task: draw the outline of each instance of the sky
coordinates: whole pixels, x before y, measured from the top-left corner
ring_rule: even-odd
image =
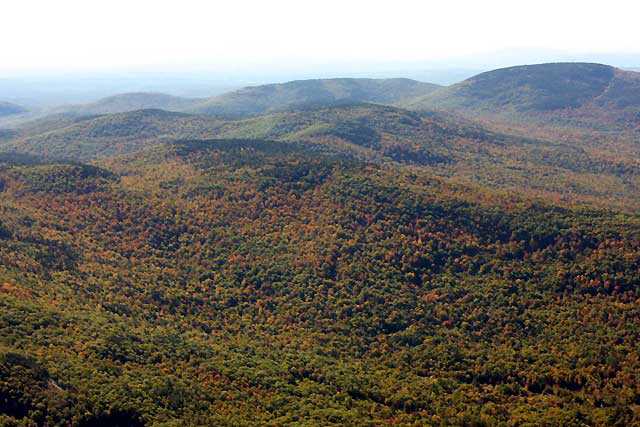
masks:
[[[430,1],[390,0],[385,1],[335,0],[312,1],[302,0],[224,1],[172,0],[4,0],[0,6],[0,38],[2,46],[0,77],[21,74],[61,71],[174,70],[216,70],[230,73],[240,70],[302,70],[387,64],[422,64],[478,67],[495,60],[534,62],[539,58],[561,60],[571,55],[578,59],[599,54],[624,55],[628,63],[640,52],[640,33],[637,22],[640,11],[640,0],[535,0]]]

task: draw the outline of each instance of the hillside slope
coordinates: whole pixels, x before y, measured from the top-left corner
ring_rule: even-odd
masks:
[[[512,67],[483,73],[456,84],[404,103],[406,107],[419,110],[442,109],[460,111],[479,114],[498,114],[513,118],[528,117],[544,121],[571,124],[620,127],[637,126],[640,121],[640,73],[625,71],[606,65],[583,63],[553,63]]]
[[[155,110],[146,110],[94,117],[54,116],[33,122],[17,131],[0,133],[0,151],[11,151],[41,156],[52,159],[94,160],[134,152],[172,140],[218,138],[246,138],[315,143],[333,151],[365,161],[398,163],[426,169],[435,174],[490,188],[524,192],[541,197],[600,204],[638,206],[640,202],[640,177],[635,172],[640,166],[640,154],[638,150],[604,153],[599,144],[583,146],[541,138],[530,138],[492,130],[475,122],[446,113],[418,113],[393,107],[373,104],[351,104],[289,112],[273,113],[247,119],[222,121],[206,115],[193,115]]]
[[[160,109],[170,111],[182,111],[188,109],[202,101],[202,99],[192,98],[184,98],[160,93],[156,93],[136,92],[138,93],[130,93],[120,94],[101,99],[92,103],[81,105],[62,107],[58,109],[62,112],[80,115],[97,115],[119,113],[147,109]]]
[[[370,102],[385,104],[393,104],[408,98],[430,93],[437,89],[438,85],[407,79],[364,79],[343,78],[333,79],[303,80],[277,84],[249,87],[212,98],[193,108],[192,112],[233,116],[241,116],[256,115],[262,113],[328,105],[339,103]]]
[[[219,140],[172,143],[100,164],[100,168],[77,165],[0,165],[0,421],[3,425],[94,426],[353,426],[455,426],[571,425],[576,420],[593,427],[637,425],[636,405],[640,398],[639,352],[640,224],[638,217],[603,211],[565,208],[452,184],[418,170],[375,166],[321,151],[317,145],[265,141]]]
[[[0,142],[0,149],[4,151],[14,151],[57,159],[71,159],[83,161],[137,151],[150,145],[157,145],[166,140],[188,138],[204,138],[212,136],[210,132],[215,128],[216,120],[206,116],[197,116],[181,113],[150,109],[98,116],[78,117],[71,115],[58,115],[46,117],[27,124],[12,132],[12,137]]]
[[[456,115],[437,113],[417,113],[393,107],[368,104],[357,104],[295,112],[276,113],[239,121],[221,122],[213,134],[222,138],[260,138],[318,143],[369,161],[393,161],[428,169],[431,173],[484,186],[534,194],[540,197],[571,200],[576,196],[583,201],[599,204],[612,203],[618,205],[627,203],[637,207],[640,200],[640,178],[636,172],[640,167],[640,150],[603,153],[601,144],[574,144],[571,140],[562,142],[552,139],[526,137],[493,130],[476,122],[463,119]]]

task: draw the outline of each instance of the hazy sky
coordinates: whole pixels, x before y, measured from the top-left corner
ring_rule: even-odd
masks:
[[[635,0],[547,0],[417,1],[395,0],[380,1],[326,0],[201,1],[191,0],[3,0],[0,8],[1,74],[29,71],[122,69],[155,66],[173,68],[197,66],[232,70],[254,66],[278,68],[375,62],[430,62],[476,56],[505,49],[551,49],[559,51],[637,53],[640,49],[640,1]]]

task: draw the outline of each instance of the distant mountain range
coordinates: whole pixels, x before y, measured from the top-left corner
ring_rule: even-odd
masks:
[[[8,102],[0,101],[0,116],[7,116],[16,114],[26,112],[25,108],[19,105],[12,103]]]
[[[416,96],[431,94],[441,86],[408,79],[346,79],[303,80],[277,84],[249,87],[215,97],[193,108],[193,112],[212,114],[240,116],[245,115],[255,115],[267,112],[281,111],[299,108],[323,106],[339,103],[368,102],[384,104],[395,104]]]
[[[346,79],[325,79],[293,81],[285,83],[248,87],[209,98],[186,98],[157,93],[127,93],[104,98],[89,104],[69,106],[57,108],[53,112],[81,115],[110,114],[145,109],[160,109],[173,111],[234,117],[243,117],[272,112],[358,102],[367,102],[385,104],[394,104],[431,93],[442,86],[408,79]]]
[[[161,109],[169,111],[180,111],[188,109],[202,101],[202,99],[188,98],[179,97],[160,93],[154,93],[138,92],[136,93],[130,93],[120,94],[101,99],[92,103],[80,105],[64,107],[60,107],[59,111],[81,115],[90,115],[119,113],[144,109]]]
[[[285,83],[248,87],[209,98],[185,98],[157,93],[128,93],[105,98],[90,104],[59,108],[53,111],[74,114],[78,116],[127,112],[142,109],[153,109],[223,116],[229,118],[249,117],[267,113],[298,110],[326,106],[364,102],[398,106],[412,110],[424,111],[443,110],[486,117],[529,120],[566,125],[598,127],[603,129],[636,127],[640,116],[640,73],[618,69],[607,65],[586,63],[554,63],[505,68],[479,74],[459,83],[446,87],[409,79],[331,79],[301,80]]]
[[[447,88],[406,79],[339,79],[298,81],[247,88],[209,99],[183,98],[160,94],[135,93],[118,95],[29,122],[17,128],[0,132],[0,149],[57,159],[61,158],[88,161],[134,152],[169,141],[188,139],[233,138],[313,142],[361,159],[391,161],[431,168],[433,173],[465,180],[492,187],[526,189],[558,193],[568,185],[574,192],[594,198],[627,197],[640,188],[640,183],[633,176],[638,167],[637,136],[627,130],[638,124],[638,74],[599,64],[565,63],[515,67],[484,73]],[[607,129],[618,129],[614,139]],[[558,126],[565,128],[561,133],[553,128]]]

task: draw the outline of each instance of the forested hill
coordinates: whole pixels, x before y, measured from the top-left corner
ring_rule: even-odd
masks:
[[[374,161],[393,161],[423,168],[435,174],[495,189],[499,188],[546,198],[561,199],[601,204],[637,206],[640,183],[637,172],[640,160],[638,153],[616,150],[603,156],[603,144],[575,144],[572,140],[560,142],[552,138],[545,139],[511,135],[462,118],[457,115],[430,112],[421,114],[393,107],[369,104],[356,104],[263,115],[255,118],[221,123],[214,134],[220,137],[242,137],[314,142],[355,154],[361,158]]]
[[[637,127],[640,110],[640,73],[620,70],[607,65],[584,63],[550,63],[546,64],[519,66],[501,69],[483,73],[456,84],[404,103],[405,106],[415,109],[445,109],[484,114],[497,113],[511,117],[527,117],[567,124],[576,124],[605,127]]]
[[[405,99],[430,93],[437,89],[438,85],[407,79],[367,79],[341,78],[335,79],[302,80],[283,83],[249,87],[214,97],[193,108],[192,112],[232,116],[239,116],[256,115],[261,113],[311,107],[331,105],[338,103],[371,102],[386,104],[394,104]]]
[[[0,131],[0,427],[378,427],[640,426],[640,155],[634,121],[637,74],[595,64],[547,64],[492,71],[445,89],[409,80],[328,79],[247,88],[193,105],[165,95],[129,94],[96,103],[92,110],[59,112]]]
[[[512,135],[491,130],[485,126],[451,114],[435,113],[418,113],[389,106],[361,103],[327,107],[309,108],[299,111],[273,113],[242,120],[223,120],[205,115],[195,115],[157,110],[144,110],[108,115],[83,117],[60,115],[38,120],[0,136],[0,150],[17,152],[54,159],[86,161],[130,153],[179,139],[244,138],[316,143],[362,160],[380,162],[393,162],[418,167],[437,175],[490,188],[514,191],[560,201],[631,207],[640,206],[640,183],[636,172],[640,161],[637,155],[613,152],[603,156],[601,144],[585,145]]]
[[[95,115],[119,113],[147,109],[160,109],[170,111],[182,111],[188,109],[197,104],[201,103],[204,99],[178,97],[160,93],[137,92],[114,95],[88,104],[62,107],[58,109],[66,113],[73,113],[80,116],[89,115]]]
[[[157,145],[170,140],[185,138],[206,138],[216,126],[217,120],[207,116],[196,116],[188,114],[155,109],[147,109],[121,113],[94,116],[56,115],[30,122],[15,130],[4,141],[0,138],[0,148],[4,151],[15,151],[55,159],[63,158],[84,161],[137,151],[151,145]]]
[[[118,94],[88,104],[64,106],[53,109],[50,113],[57,114],[64,113],[79,116],[120,113],[146,109],[160,109],[170,111],[219,115],[230,117],[253,116],[261,113],[356,102],[372,102],[384,104],[393,104],[411,98],[428,94],[441,86],[402,78],[387,79],[339,78],[329,79],[301,80],[284,83],[248,87],[213,97],[192,98],[178,97],[160,93],[141,92]]]
[[[79,426],[262,426],[569,425],[578,418],[588,426],[633,425],[640,389],[638,373],[640,225],[638,217],[597,210],[570,209],[449,183],[417,169],[391,168],[365,163],[317,144],[245,140],[174,142],[96,165],[58,164],[3,157],[0,170],[0,423],[7,425]]]

